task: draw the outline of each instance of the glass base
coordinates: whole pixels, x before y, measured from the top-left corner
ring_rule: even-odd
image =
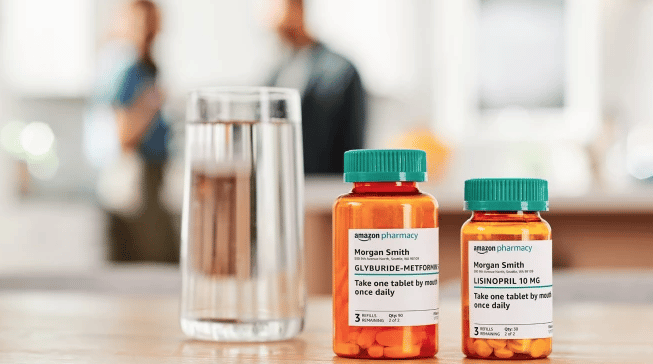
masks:
[[[295,318],[272,320],[244,321],[208,319],[204,318],[181,318],[181,327],[183,332],[188,336],[201,340],[239,342],[254,342],[277,341],[291,338],[299,334],[304,328],[304,318]]]

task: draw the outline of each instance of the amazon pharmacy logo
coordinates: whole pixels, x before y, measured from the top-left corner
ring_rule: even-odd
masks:
[[[484,246],[478,245],[474,247],[474,251],[479,254],[485,254],[491,251],[496,251],[496,246]]]
[[[380,234],[376,233],[355,233],[354,236],[354,238],[358,239],[360,241],[369,241],[372,239],[378,239],[380,238]]]
[[[488,245],[484,246],[480,245],[474,246],[474,251],[479,254],[485,254],[489,252],[495,252],[499,253],[506,252],[524,252],[531,253],[533,245],[506,245],[500,244],[502,245]]]

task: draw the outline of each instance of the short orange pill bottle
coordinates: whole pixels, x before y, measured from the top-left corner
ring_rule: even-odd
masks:
[[[419,150],[351,150],[344,154],[344,181],[355,183],[350,193],[340,196],[333,206],[333,302],[334,324],[333,349],[338,356],[352,358],[382,359],[426,358],[435,356],[438,349],[439,282],[438,205],[434,198],[418,189],[417,183],[426,180],[426,152]]]
[[[546,180],[503,178],[499,179],[474,179],[465,181],[465,209],[473,212],[472,217],[463,225],[461,233],[462,317],[462,350],[467,357],[485,359],[532,359],[548,357],[552,350],[552,250],[551,229],[548,223],[540,217],[539,211],[548,211],[548,186]]]

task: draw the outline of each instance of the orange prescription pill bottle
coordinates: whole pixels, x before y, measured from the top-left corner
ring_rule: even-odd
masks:
[[[419,150],[351,150],[344,154],[344,180],[355,183],[350,193],[340,196],[335,203],[333,209],[333,302],[334,324],[333,350],[338,356],[351,358],[386,359],[418,358],[433,357],[438,351],[439,281],[438,204],[432,196],[418,190],[417,182],[426,181],[426,152]]]
[[[489,359],[530,359],[547,357],[552,352],[552,250],[551,229],[548,223],[540,217],[539,211],[548,211],[548,191],[547,180],[503,178],[499,179],[474,179],[465,181],[465,209],[473,211],[472,217],[463,225],[461,233],[462,281],[462,350],[467,357]]]

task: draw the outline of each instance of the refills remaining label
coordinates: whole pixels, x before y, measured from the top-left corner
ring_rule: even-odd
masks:
[[[418,326],[438,323],[439,308],[439,273],[438,228],[421,228],[419,229],[350,229],[348,242],[349,254],[349,317],[348,321],[350,326]]]
[[[469,241],[469,302],[470,336],[474,338],[495,338],[499,339],[510,338],[519,339],[551,337],[553,329],[552,316],[552,241]]]

